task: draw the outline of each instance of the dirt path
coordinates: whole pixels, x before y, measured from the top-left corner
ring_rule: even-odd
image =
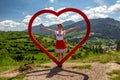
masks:
[[[42,65],[51,66],[51,68],[45,69],[39,68],[36,70],[29,72],[24,79],[25,80],[109,80],[108,75],[105,74],[108,72],[110,72],[115,69],[120,69],[120,65],[119,65],[115,63],[111,63],[103,64],[97,62],[93,63],[64,63],[64,64],[63,68],[54,67],[57,66],[53,63],[49,63],[45,64]],[[90,69],[81,69],[83,70],[75,69],[71,69],[67,67],[73,66],[77,66],[86,65],[84,64],[88,64],[92,66],[92,68]]]
[[[47,66],[51,66],[51,68],[37,68],[27,73],[25,78],[23,79],[26,80],[109,80],[108,76],[109,77],[106,73],[113,71],[111,70],[119,69],[120,71],[120,65],[115,63],[112,63],[102,64],[98,62],[90,63],[78,63],[80,62],[76,63],[78,62],[70,63],[66,62],[63,64],[63,68],[60,68],[56,67],[56,64],[52,63],[41,64]],[[16,70],[12,70],[14,71],[8,71],[1,73],[0,72],[0,77],[13,77],[19,74],[21,74]],[[87,64],[92,66],[92,68],[90,69],[81,69],[83,70],[77,69],[72,69],[67,67],[78,66],[82,66]]]
[[[17,70],[19,69],[13,69],[15,70],[10,70],[0,73],[0,77],[15,77],[17,75],[22,74]]]

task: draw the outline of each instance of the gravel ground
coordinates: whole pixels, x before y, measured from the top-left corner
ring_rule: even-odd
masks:
[[[105,73],[110,72],[115,69],[120,69],[120,65],[115,63],[111,63],[103,64],[97,62],[93,63],[76,63],[78,62],[71,63],[65,62],[67,63],[64,63],[62,68],[55,67],[57,66],[53,63],[47,63],[42,65],[49,66],[51,66],[51,68],[38,68],[35,70],[31,71],[28,73],[27,73],[25,78],[23,79],[26,80],[109,80],[109,76]],[[92,68],[90,69],[73,69],[67,67],[77,66],[86,65],[84,64],[88,64],[92,66]]]

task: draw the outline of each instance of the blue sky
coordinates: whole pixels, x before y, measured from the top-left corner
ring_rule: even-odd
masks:
[[[120,21],[120,0],[0,0],[0,30],[22,30],[27,29],[27,25],[30,19],[33,14],[40,10],[47,9],[51,9],[57,11],[61,9],[70,7],[79,9],[83,11],[88,17],[89,19],[102,18],[110,17]],[[39,16],[37,17],[35,21],[35,25],[39,25],[41,23],[48,26],[57,23],[55,22],[57,18],[56,19],[54,15],[45,14],[47,15]],[[80,17],[75,14],[64,13],[63,16],[58,19],[58,22],[63,22],[68,20],[72,20],[76,22],[77,21],[81,20],[81,17]]]

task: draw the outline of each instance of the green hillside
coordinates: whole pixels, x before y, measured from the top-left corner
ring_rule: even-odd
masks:
[[[11,66],[14,66],[26,63],[32,63],[39,64],[51,61],[39,48],[34,45],[34,44],[30,39],[28,33],[23,31],[24,32],[14,31],[7,31],[9,32],[0,31],[0,71],[5,70],[11,68]],[[34,34],[35,38],[53,55],[57,58],[57,56],[55,52],[54,51],[55,40],[52,38],[42,35]],[[67,41],[68,44],[67,45],[70,50],[73,46],[72,43],[68,43]]]
[[[13,66],[18,64],[27,63],[33,63],[35,59],[36,64],[37,63],[41,63],[50,61],[49,58],[40,51],[39,48],[36,47],[29,38],[28,34],[25,32],[21,32],[15,31],[17,32],[10,32],[12,31],[6,32],[0,31],[0,65],[1,67],[4,66],[6,70],[8,68],[10,67],[7,65]],[[46,47],[48,51],[52,52],[54,55],[54,40],[52,38],[46,37],[42,35],[34,35],[39,42],[41,42],[42,46],[44,43],[44,47]],[[1,72],[1,68],[0,69]]]
[[[23,64],[29,63],[36,64],[34,65],[48,62],[52,61],[47,57],[47,56],[43,54],[41,50],[33,44],[31,40],[30,40],[27,32],[11,31],[6,32],[2,31],[0,31],[0,72],[8,69],[12,69],[12,67],[19,66]],[[120,59],[119,52],[115,51],[111,51],[106,53],[107,52],[104,52],[102,48],[104,46],[100,45],[93,45],[91,48],[91,45],[87,45],[89,44],[96,43],[97,44],[97,40],[99,43],[99,41],[104,42],[104,40],[101,40],[97,39],[93,41],[95,42],[90,41],[92,42],[89,41],[76,51],[67,61],[73,61],[86,62],[99,61],[103,63],[104,63],[108,62],[112,60],[115,60],[115,62],[120,63]],[[49,52],[57,58],[57,56],[55,52],[54,51],[55,40],[52,38],[42,35],[34,34],[35,37]],[[65,41],[67,42],[68,50],[69,51],[74,47],[76,43],[74,42]],[[117,49],[120,50],[120,48]]]
[[[91,27],[91,33],[89,39],[89,41],[88,41],[90,44],[90,46],[92,42],[93,45],[96,45],[96,41],[98,44],[101,44],[105,46],[112,45],[114,45],[117,40],[120,40],[120,21],[115,20],[111,18],[100,18],[98,19],[90,19]],[[72,42],[77,42],[84,37],[84,36],[86,32],[86,28],[85,23],[84,21],[81,21],[77,22],[71,25],[65,26],[67,28],[79,25],[80,27],[81,25],[81,29],[79,30],[73,31],[67,34],[66,35],[66,39]]]
[[[17,32],[0,32],[1,37],[0,38],[0,51],[6,51],[6,52],[10,54],[8,55],[15,54],[20,55],[22,59],[22,56],[30,54],[35,54],[42,53],[40,49],[39,51],[39,48],[36,47],[30,39],[28,33],[24,32],[20,32],[16,31]],[[43,45],[44,45],[45,49],[46,47],[48,51],[53,52],[55,51],[51,51],[55,48],[53,48],[55,40],[54,42],[54,39],[41,35],[36,35],[36,34],[34,35],[37,40]],[[17,56],[16,57],[14,56],[15,59],[17,59]],[[20,59],[20,58],[18,59],[19,61]]]

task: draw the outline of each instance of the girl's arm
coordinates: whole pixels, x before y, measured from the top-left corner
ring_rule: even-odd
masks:
[[[73,30],[78,29],[81,27],[79,26],[75,26],[77,27],[70,28],[65,31],[68,32]]]
[[[54,32],[53,33],[56,31],[49,28],[41,27],[40,30],[46,30],[50,32]]]

